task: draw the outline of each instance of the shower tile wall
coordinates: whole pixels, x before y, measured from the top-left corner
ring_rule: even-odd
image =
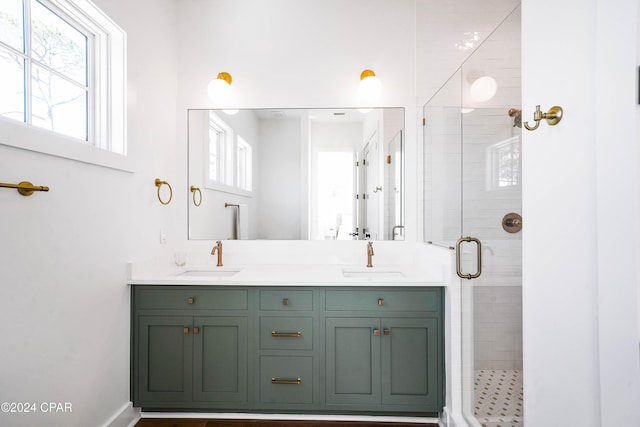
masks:
[[[522,370],[522,288],[518,286],[480,286],[474,288],[474,357],[476,370]]]

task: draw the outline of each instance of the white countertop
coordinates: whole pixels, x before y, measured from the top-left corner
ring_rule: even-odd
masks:
[[[363,265],[340,265],[336,264],[318,265],[276,265],[272,264],[250,265],[226,265],[218,268],[213,264],[196,265],[177,267],[147,266],[143,268],[131,268],[127,284],[135,285],[191,285],[258,286],[264,285],[279,286],[438,286],[446,286],[442,272],[431,272],[412,265],[382,265],[369,268]]]

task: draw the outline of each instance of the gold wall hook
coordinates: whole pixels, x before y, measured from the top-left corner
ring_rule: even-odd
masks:
[[[157,178],[155,180],[155,184],[157,188],[157,197],[161,204],[166,205],[170,203],[172,199],[172,188],[168,182],[160,180],[161,179]],[[170,195],[169,193],[169,198],[166,202],[162,200],[160,193],[160,188],[161,190],[162,185],[166,185],[169,187]]]
[[[556,125],[561,121],[563,114],[562,108],[558,106],[554,106],[549,109],[546,113],[542,113],[539,105],[537,105],[534,114],[535,127],[529,126],[528,122],[524,122],[524,126],[527,130],[531,131],[536,130],[539,126],[541,120],[546,119],[547,123],[552,126]]]

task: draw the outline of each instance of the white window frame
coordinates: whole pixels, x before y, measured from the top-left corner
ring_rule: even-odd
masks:
[[[89,141],[85,141],[4,117],[0,117],[0,144],[122,170],[133,171],[131,158],[127,156],[126,68],[126,33],[89,0],[39,0],[45,5],[58,13],[60,17],[75,27],[80,26],[91,33],[87,55],[89,84],[93,83],[93,92],[89,94],[88,103],[89,126],[88,131]]]
[[[253,157],[253,147],[241,137],[218,115],[212,111],[209,111],[207,120],[205,120],[203,132],[205,139],[203,143],[203,180],[205,188],[248,197],[252,197],[253,193],[251,190],[244,189],[239,186],[240,178],[239,180],[238,148],[240,139],[249,148]],[[216,177],[210,177],[210,159],[212,142],[210,136],[212,130],[217,136],[217,156]],[[251,159],[249,167],[251,167],[248,178],[253,178],[253,160]]]
[[[204,131],[205,139],[203,146],[203,180],[205,187],[209,189],[232,193],[234,192],[234,133],[231,127],[226,124],[218,115],[210,111],[207,119],[204,124],[206,129]],[[211,132],[217,133],[216,156],[216,177],[210,177],[210,164],[211,146],[212,142],[210,136]]]
[[[486,150],[486,165],[487,169],[486,174],[486,191],[505,191],[509,189],[520,188],[521,186],[522,174],[522,165],[521,160],[522,150],[520,136],[515,136],[491,145]],[[517,182],[506,185],[500,185],[500,172],[499,155],[501,150],[507,148],[513,151],[510,147],[518,146],[520,158],[519,180]]]
[[[252,193],[253,183],[252,184],[253,172],[252,168],[253,162],[253,150],[251,145],[243,138],[239,134],[236,137],[236,185],[238,192],[249,196]]]

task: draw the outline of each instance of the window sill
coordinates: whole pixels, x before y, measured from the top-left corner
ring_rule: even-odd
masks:
[[[132,159],[128,156],[115,153],[89,145],[88,143],[43,129],[6,119],[0,119],[0,145],[10,146],[21,149],[68,159],[80,162],[127,172],[135,172]]]
[[[249,198],[253,197],[253,192],[249,191],[223,184],[217,183],[208,179],[205,183],[205,189],[212,190],[231,194],[244,197],[249,197]]]

